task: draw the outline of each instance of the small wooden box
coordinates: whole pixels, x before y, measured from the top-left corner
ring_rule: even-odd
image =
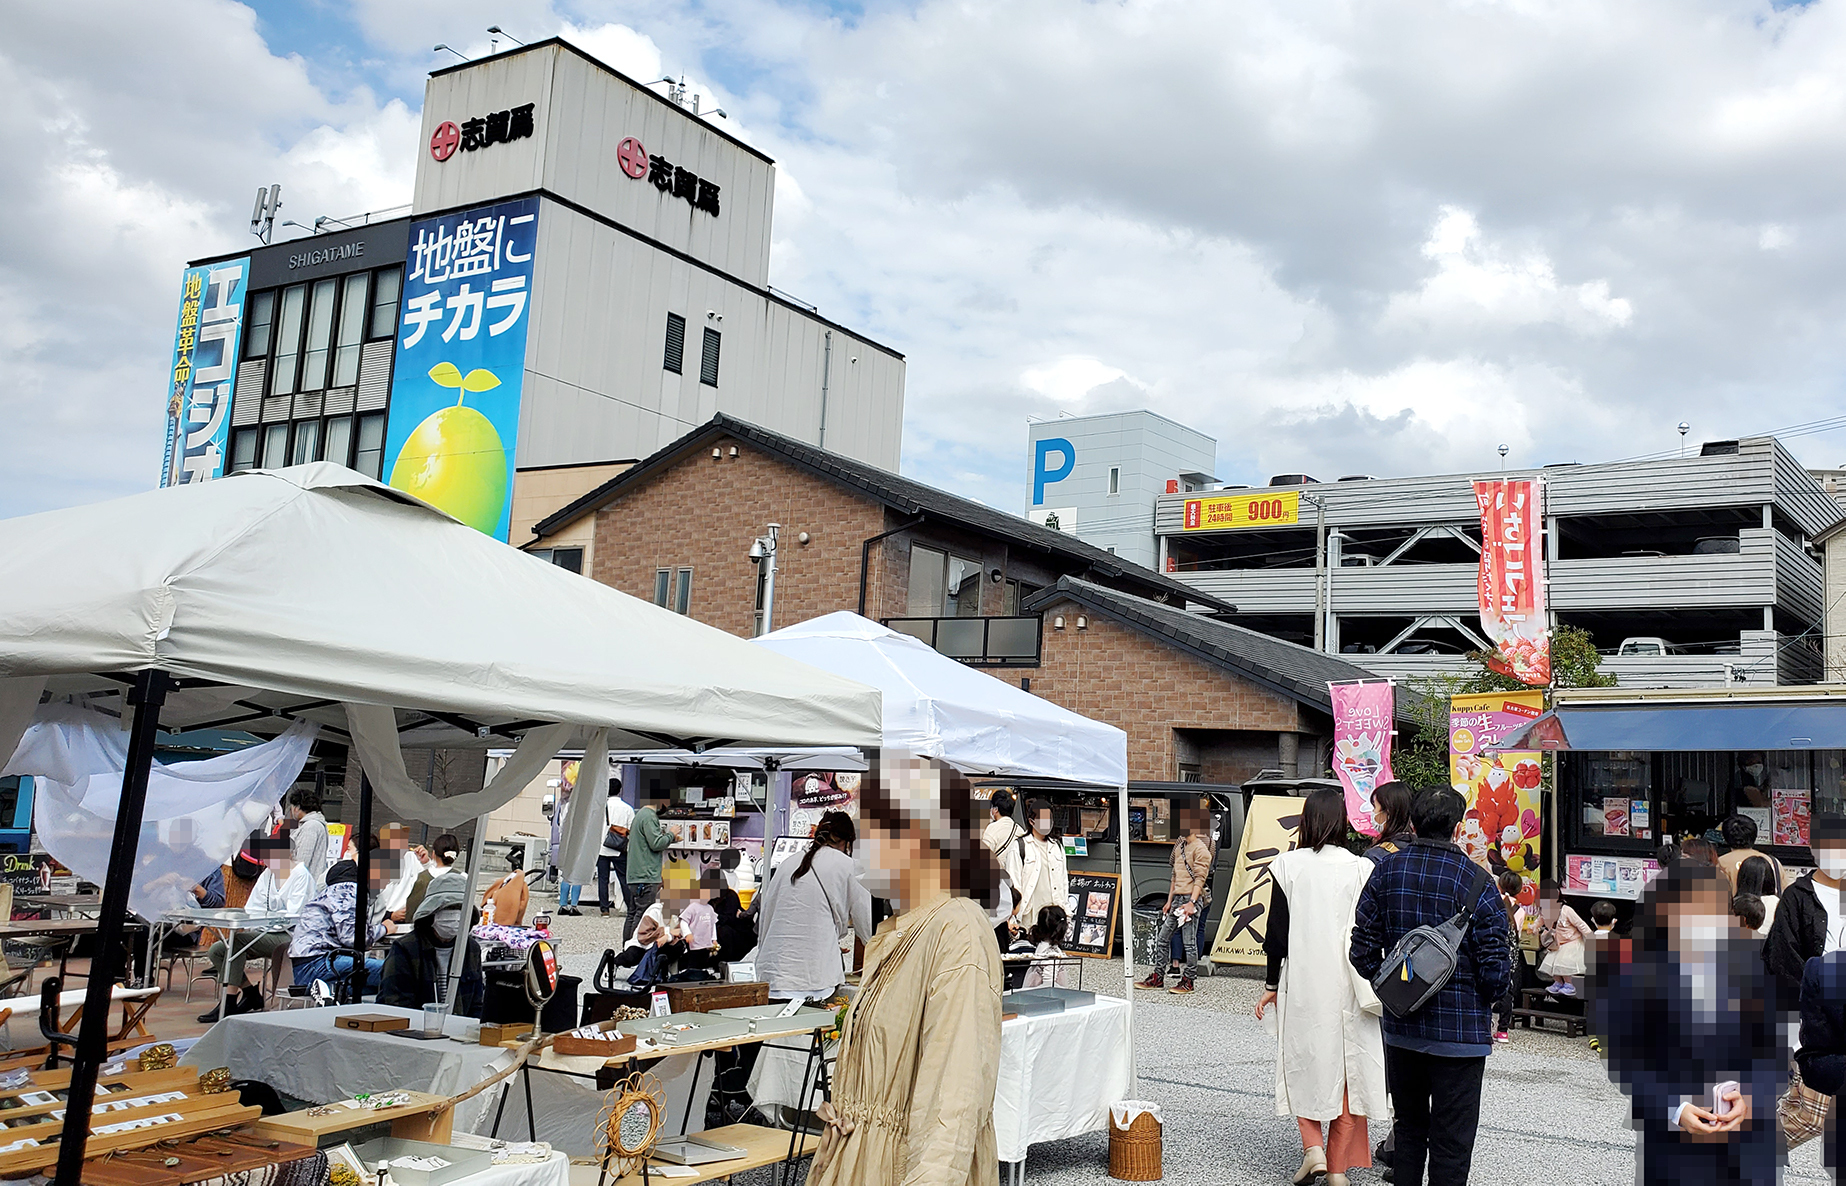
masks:
[[[532,1026],[530,1022],[521,1023],[482,1023],[479,1028],[479,1044],[486,1046],[500,1046],[507,1042],[517,1040],[522,1036],[531,1032]]]
[[[611,1033],[605,1038],[591,1038],[567,1033],[554,1037],[552,1048],[558,1055],[610,1058],[632,1053],[636,1044],[635,1035]]]
[[[663,986],[667,992],[670,1007],[673,1013],[708,1012],[718,1009],[768,1004],[768,985],[764,980],[738,983],[704,982]]]
[[[336,1016],[334,1020],[336,1027],[365,1032],[384,1032],[410,1028],[410,1020],[405,1016],[389,1014],[355,1013]]]

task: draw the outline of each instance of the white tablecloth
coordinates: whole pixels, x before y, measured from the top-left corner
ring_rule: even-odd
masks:
[[[1127,1096],[1130,1082],[1127,1043],[1129,1001],[1099,996],[1093,1004],[1055,1014],[1024,1016],[1003,1023],[1000,1062],[994,1110],[998,1158],[1005,1163],[1025,1160],[1028,1145],[1107,1129],[1109,1105]]]
[[[546,1161],[537,1163],[522,1163],[491,1166],[479,1172],[456,1180],[453,1186],[569,1186],[569,1156],[555,1150]]]

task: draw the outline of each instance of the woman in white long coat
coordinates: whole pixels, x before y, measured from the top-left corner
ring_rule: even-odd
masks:
[[[1357,901],[1374,864],[1342,847],[1347,830],[1344,796],[1339,790],[1325,789],[1312,793],[1304,803],[1296,848],[1275,858],[1268,867],[1274,883],[1265,946],[1268,962],[1266,989],[1255,1010],[1260,1021],[1269,1006],[1275,1007],[1278,1044],[1275,1085],[1277,1114],[1296,1116],[1304,1149],[1303,1163],[1292,1181],[1302,1185],[1324,1176],[1326,1186],[1347,1186],[1347,1170],[1371,1165],[1366,1118],[1388,1116],[1382,1035],[1376,998],[1348,962],[1350,936]]]

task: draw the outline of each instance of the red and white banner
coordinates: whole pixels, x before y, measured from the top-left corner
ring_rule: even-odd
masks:
[[[1543,483],[1532,479],[1474,481],[1474,490],[1481,517],[1482,545],[1478,585],[1479,612],[1485,634],[1495,644],[1495,652],[1487,665],[1528,685],[1547,685],[1551,680],[1550,643],[1541,540]]]
[[[1378,829],[1372,818],[1372,798],[1376,787],[1394,779],[1390,763],[1394,720],[1394,687],[1388,680],[1329,684],[1333,714],[1333,768],[1345,791],[1347,814],[1350,824],[1367,835],[1377,835]]]

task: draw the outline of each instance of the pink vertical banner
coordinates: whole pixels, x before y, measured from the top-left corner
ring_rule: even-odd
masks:
[[[1333,768],[1345,791],[1348,818],[1353,827],[1367,835],[1376,835],[1378,830],[1372,818],[1372,796],[1376,787],[1393,779],[1390,761],[1394,721],[1394,685],[1384,680],[1329,684],[1333,714]]]

